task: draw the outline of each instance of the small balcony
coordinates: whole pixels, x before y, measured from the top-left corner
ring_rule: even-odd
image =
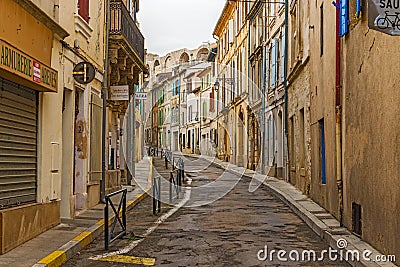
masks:
[[[139,58],[143,64],[144,60],[144,38],[122,0],[111,0],[110,5],[110,16],[111,20],[110,25],[110,39],[119,40],[123,38],[125,42],[129,47],[129,49],[133,51]]]

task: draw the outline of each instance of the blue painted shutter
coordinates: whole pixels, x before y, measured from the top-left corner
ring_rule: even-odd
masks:
[[[342,37],[349,32],[349,17],[348,4],[348,0],[341,0],[340,3],[340,19],[340,27],[339,36]]]
[[[178,83],[178,87],[177,94],[179,94],[180,93],[181,81],[179,78]]]
[[[361,7],[362,9],[361,5],[361,1],[363,0],[356,0],[356,17],[359,18],[361,14]]]

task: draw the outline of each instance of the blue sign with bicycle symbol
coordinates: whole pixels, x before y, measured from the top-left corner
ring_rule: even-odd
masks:
[[[368,22],[369,28],[391,35],[400,35],[400,0],[368,0]]]

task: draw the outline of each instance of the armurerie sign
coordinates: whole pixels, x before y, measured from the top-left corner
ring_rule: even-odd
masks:
[[[369,28],[392,35],[400,35],[400,0],[368,0],[368,22]]]

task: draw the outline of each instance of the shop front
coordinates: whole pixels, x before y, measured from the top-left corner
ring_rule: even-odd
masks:
[[[31,12],[41,12],[33,9],[29,12],[14,1],[4,0],[1,5],[9,11],[7,16],[0,17],[0,255],[10,250],[56,225],[60,223],[60,186],[61,182],[60,169],[62,159],[60,148],[61,138],[55,134],[59,131],[56,118],[54,125],[48,118],[62,112],[55,109],[53,114],[47,111],[59,102],[50,101],[47,95],[58,96],[58,71],[52,67],[52,56],[56,27],[61,40],[68,34],[53,22],[44,23],[38,20]],[[47,134],[52,138],[46,138]]]

